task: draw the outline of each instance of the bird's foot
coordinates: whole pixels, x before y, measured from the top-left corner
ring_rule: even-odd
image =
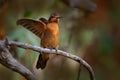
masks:
[[[58,48],[54,48],[57,55],[58,55]]]

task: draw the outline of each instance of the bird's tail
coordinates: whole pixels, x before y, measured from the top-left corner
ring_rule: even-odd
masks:
[[[49,54],[40,54],[36,65],[36,68],[39,69],[39,68],[44,69],[46,66],[47,62],[49,58]]]

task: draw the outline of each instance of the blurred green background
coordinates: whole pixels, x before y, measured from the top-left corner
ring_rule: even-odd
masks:
[[[77,55],[81,57],[89,63],[92,67],[94,69],[96,80],[120,80],[120,68],[119,70],[120,64],[120,11],[120,0],[91,0],[93,1],[87,0],[0,0],[0,39],[3,39],[4,37],[8,37],[9,39],[22,42],[27,43],[38,46],[40,45],[40,39],[33,34],[29,31],[22,27],[16,25],[16,21],[21,18],[27,18],[38,19],[42,17],[48,18],[51,13],[55,11],[61,13],[59,14],[65,18],[61,19],[59,24],[60,28],[60,49],[71,53]],[[51,58],[48,63],[46,68],[43,70],[37,70],[35,67],[36,61],[38,57],[38,53],[30,50],[26,50],[14,47],[11,47],[11,52],[14,57],[22,64],[24,65],[36,74],[36,77],[41,80],[76,80],[79,68],[79,64],[76,62],[61,56],[55,55],[52,56],[52,60]],[[0,64],[0,80],[25,80],[22,76],[17,73],[10,70]],[[80,76],[80,80],[90,80],[89,77],[87,70],[82,67],[81,69],[82,69]],[[95,5],[95,3],[97,5],[97,9]]]

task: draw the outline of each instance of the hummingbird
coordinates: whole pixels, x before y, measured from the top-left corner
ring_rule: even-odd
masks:
[[[59,19],[62,18],[58,13],[52,13],[48,19],[47,19],[43,17],[38,20],[28,19],[20,19],[16,21],[17,25],[20,25],[24,27],[40,38],[41,42],[40,43],[41,47],[46,48],[52,49],[56,49],[56,51],[59,45]],[[49,55],[51,55],[46,53],[40,52],[40,54],[37,61],[36,68],[39,69],[39,68],[43,69],[45,68],[47,63],[49,59]]]

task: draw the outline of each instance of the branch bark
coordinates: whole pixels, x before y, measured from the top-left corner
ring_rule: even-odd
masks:
[[[90,75],[90,79],[93,80],[95,80],[95,77],[94,72],[90,65],[85,61],[81,58],[72,54],[59,50],[58,49],[56,54],[56,50],[52,49],[53,50],[49,49],[40,47],[30,45],[30,44],[23,43],[19,42],[11,41],[6,40],[4,43],[1,41],[0,40],[0,45],[2,44],[1,43],[6,45],[9,46],[15,46],[26,49],[30,49],[36,51],[40,53],[41,51],[45,53],[54,54],[61,55],[71,59],[83,65],[88,71]],[[7,61],[2,60],[2,62],[0,57],[0,63],[1,63],[7,67],[19,73],[25,77],[26,79],[31,80],[36,80],[34,74],[31,72],[26,68],[22,66],[22,68],[20,68],[21,67],[16,64],[22,65],[19,63],[14,59],[13,60],[13,56],[12,59],[14,62],[15,60],[14,65],[7,65],[9,64],[5,62]],[[2,48],[2,52],[7,52],[7,54],[9,54],[10,56],[10,54],[7,49],[5,47],[3,48]],[[27,78],[25,74],[24,75],[24,70],[19,70],[21,69],[25,69],[26,70],[25,73],[27,71],[27,73],[26,73],[28,77]],[[9,59],[9,62],[12,63],[11,59]],[[4,55],[0,53],[0,56]],[[32,76],[32,79],[30,79],[30,76]],[[0,46],[0,49],[1,47],[3,46]],[[12,68],[10,67],[13,66]],[[20,69],[17,68],[19,67]],[[6,49],[7,51],[5,51]],[[1,53],[1,50],[0,51]],[[4,49],[5,48],[5,50]]]
[[[35,77],[35,76],[31,71],[21,64],[15,59],[13,57],[9,51],[6,44],[5,45],[5,41],[0,41],[0,63],[6,67],[16,72],[17,72],[23,76],[28,80],[37,80]]]

